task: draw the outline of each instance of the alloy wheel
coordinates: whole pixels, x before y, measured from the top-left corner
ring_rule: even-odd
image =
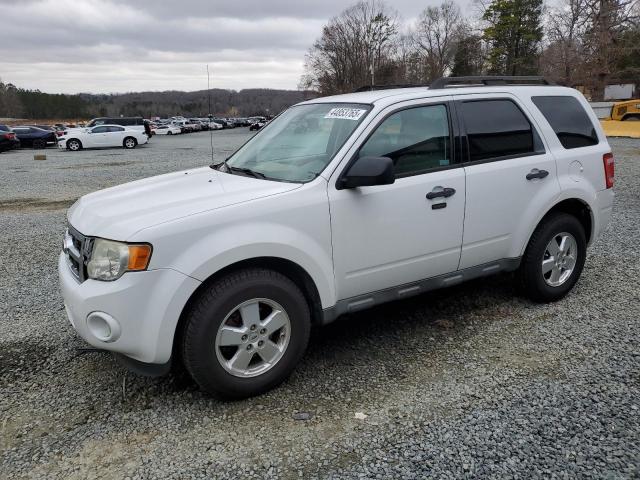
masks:
[[[554,235],[547,245],[544,252],[542,262],[542,274],[546,283],[550,286],[557,287],[565,283],[574,271],[578,255],[577,248],[577,242],[572,234],[565,232]]]
[[[215,341],[215,350],[217,358],[223,368],[232,375],[245,378],[258,376],[273,368],[283,356],[289,343],[291,335],[291,322],[284,308],[275,301],[264,298],[255,298],[244,302],[236,306],[227,315],[219,328]]]

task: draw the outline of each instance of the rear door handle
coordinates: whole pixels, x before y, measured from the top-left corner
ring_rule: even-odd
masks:
[[[442,188],[444,187],[437,186],[430,192],[426,194],[426,198],[430,200],[441,197],[447,198],[455,194],[456,190],[452,188],[448,187]]]
[[[526,179],[529,180],[538,179],[542,179],[548,176],[549,172],[545,170],[539,170],[535,168],[534,168],[526,175]]]

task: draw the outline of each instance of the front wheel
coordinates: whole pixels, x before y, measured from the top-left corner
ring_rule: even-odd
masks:
[[[80,141],[76,139],[72,139],[67,142],[67,149],[73,151],[77,151],[81,149],[82,149],[82,145]]]
[[[532,236],[525,252],[518,274],[522,290],[525,296],[536,302],[544,303],[560,300],[571,290],[578,280],[582,271],[586,257],[586,238],[584,228],[577,218],[565,213],[557,213],[550,216],[539,225]]]
[[[128,137],[124,139],[123,144],[124,148],[128,149],[132,149],[136,147],[137,143],[137,141],[132,137]]]
[[[169,131],[168,130],[167,135],[172,135],[172,133],[173,132]]]
[[[210,286],[195,302],[189,314],[183,331],[182,356],[186,369],[204,391],[227,398],[243,398],[259,394],[278,385],[290,375],[306,349],[310,332],[310,312],[305,297],[295,283],[278,272],[262,269],[246,269],[227,275]]]

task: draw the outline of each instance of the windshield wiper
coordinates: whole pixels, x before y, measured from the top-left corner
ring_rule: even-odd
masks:
[[[232,172],[238,172],[256,178],[263,179],[267,179],[266,175],[248,168],[244,168],[232,166],[227,165],[227,168]]]
[[[232,173],[237,172],[254,178],[265,179],[269,179],[266,175],[248,168],[231,166],[226,163],[225,161],[218,163],[209,165],[210,168],[221,171],[227,173]]]

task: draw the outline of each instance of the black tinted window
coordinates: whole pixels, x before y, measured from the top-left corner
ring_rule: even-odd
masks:
[[[451,161],[451,155],[447,109],[444,105],[432,105],[421,107],[411,108],[394,113],[383,121],[360,149],[359,156],[382,156],[393,159],[395,175],[406,176],[422,173],[431,169],[449,165]]]
[[[594,126],[580,103],[576,98],[568,96],[541,96],[537,97],[532,97],[532,101],[542,113],[553,129],[564,148],[569,149],[594,145],[598,143],[598,138]]]
[[[110,127],[104,126],[100,126],[92,129],[92,132],[95,133],[104,133],[108,132],[108,128]]]
[[[507,100],[483,100],[463,102],[460,105],[460,110],[466,128],[469,146],[470,161],[484,160],[508,156],[519,155],[523,156],[543,152],[544,148],[539,138],[526,117],[514,102]]]
[[[119,132],[124,131],[124,129],[123,127],[115,126],[109,126],[108,129],[109,132]]]

